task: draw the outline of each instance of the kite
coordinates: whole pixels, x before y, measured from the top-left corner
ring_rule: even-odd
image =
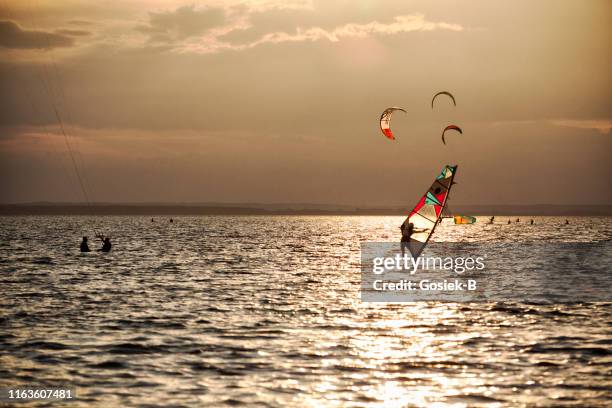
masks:
[[[443,130],[442,135],[442,140],[444,144],[446,144],[445,139],[445,132],[448,130],[454,130],[462,134],[462,129],[455,125],[449,125]]]
[[[391,140],[396,140],[390,128],[391,117],[394,112],[398,110],[406,113],[405,109],[398,107],[392,107],[385,109],[381,115],[380,120],[380,128],[384,136]]]
[[[442,95],[446,95],[450,97],[452,99],[454,106],[456,106],[456,102],[454,96],[449,92],[445,91],[441,91],[441,92],[436,93],[432,99],[431,104],[432,110],[434,106],[434,102],[437,96]]]

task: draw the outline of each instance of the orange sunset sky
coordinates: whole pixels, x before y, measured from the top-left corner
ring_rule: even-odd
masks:
[[[53,106],[62,117],[75,160],[93,202],[300,202],[361,205],[412,205],[445,164],[459,164],[453,202],[463,204],[612,204],[612,132],[612,1],[274,1],[144,1],[0,0],[0,203],[40,201],[76,202],[84,200]],[[394,143],[383,137],[377,125],[381,111],[390,106],[403,106],[408,113],[393,116]],[[431,95],[442,90],[454,92],[457,108],[443,99],[431,110]],[[446,147],[440,141],[441,130],[451,122],[463,127],[464,134],[448,134]]]

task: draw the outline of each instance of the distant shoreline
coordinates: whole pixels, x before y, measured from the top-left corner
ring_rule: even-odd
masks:
[[[224,204],[218,205],[194,204],[93,204],[89,206],[84,204],[44,203],[32,203],[30,204],[0,204],[0,215],[8,216],[15,215],[143,215],[151,216],[170,215],[285,215],[353,215],[357,216],[376,215],[406,215],[409,209],[405,208],[396,208],[356,207],[310,204]],[[452,207],[452,214],[476,215],[523,216],[612,216],[612,205],[458,205]]]

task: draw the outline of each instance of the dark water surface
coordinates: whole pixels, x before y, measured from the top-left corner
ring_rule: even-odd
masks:
[[[252,405],[271,406],[609,406],[612,386],[612,311],[610,303],[540,304],[494,302],[486,303],[440,303],[373,304],[360,302],[360,241],[391,241],[397,238],[402,217],[211,217],[179,217],[170,225],[167,218],[133,217],[1,217],[0,225],[0,387],[67,384],[76,388],[77,401],[47,405],[72,407]],[[536,217],[534,226],[524,224],[487,226],[480,222],[470,226],[440,225],[434,238],[440,241],[519,241],[576,242],[609,241],[612,237],[612,218],[572,218],[570,227],[555,217]],[[94,225],[112,234],[114,247],[110,253],[78,253],[79,238],[86,233],[92,241]],[[92,250],[101,245],[91,242]]]

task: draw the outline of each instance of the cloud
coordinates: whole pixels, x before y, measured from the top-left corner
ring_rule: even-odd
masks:
[[[270,10],[314,10],[314,5],[312,0],[252,0],[248,2],[237,2],[236,5],[243,5],[249,8],[250,11],[255,12],[262,12]]]
[[[429,21],[420,13],[397,15],[388,22],[362,20],[362,16],[357,15],[357,22],[349,16],[338,17],[335,9],[331,15],[323,10],[316,11],[311,1],[280,2],[275,0],[248,3],[236,2],[219,3],[213,6],[197,7],[193,5],[183,6],[172,10],[149,12],[147,24],[138,25],[135,29],[146,36],[135,41],[132,45],[148,47],[152,45],[164,45],[179,53],[210,54],[228,50],[239,51],[250,49],[263,44],[273,44],[322,41],[338,42],[345,38],[362,38],[374,35],[393,35],[418,31],[432,31],[436,30],[457,31],[464,31],[463,25],[441,21]]]
[[[72,37],[59,33],[55,33],[37,30],[24,30],[17,23],[10,21],[0,21],[0,47],[15,49],[47,49],[61,47],[70,47],[75,43]]]
[[[67,29],[60,29],[55,31],[58,34],[74,37],[77,36],[87,36],[92,35],[92,33],[88,31],[83,30]]]
[[[210,8],[196,9],[195,6],[182,6],[173,11],[161,12],[153,12],[149,13],[149,20],[148,24],[137,27],[138,31],[145,33],[149,35],[149,40],[153,42],[170,42],[183,40],[194,36],[201,35],[213,28],[223,25],[226,20],[225,10],[221,8]]]
[[[612,120],[605,119],[603,120],[581,120],[561,119],[549,121],[554,125],[558,126],[574,128],[583,129],[589,129],[596,130],[603,134],[609,134],[612,127]]]
[[[578,129],[585,129],[596,130],[602,134],[609,134],[612,127],[612,120],[607,119],[589,120],[561,119],[526,119],[522,120],[512,120],[496,121],[490,122],[491,125],[500,127],[505,126],[512,126],[516,125],[523,126],[529,126],[534,125],[543,126],[550,125]]]
[[[387,24],[376,21],[364,24],[357,24],[353,23],[347,24],[337,27],[332,30],[326,30],[319,27],[312,27],[305,30],[298,28],[294,34],[283,32],[268,33],[258,40],[250,44],[249,47],[253,47],[265,43],[274,43],[308,41],[327,40],[331,42],[335,42],[339,41],[343,38],[354,37],[363,37],[373,34],[391,35],[416,31],[424,31],[443,30],[460,31],[464,29],[461,25],[442,22],[433,22],[427,21],[423,15],[419,14],[398,16],[394,18],[393,22]]]
[[[94,23],[90,21],[84,20],[74,19],[69,21],[68,20],[68,24],[76,26],[89,26],[94,25]]]
[[[238,30],[244,30],[251,27],[248,19],[240,21],[234,26],[206,37],[199,38],[197,42],[187,42],[177,48],[181,51],[187,52],[212,53],[227,50],[241,51],[265,44],[276,44],[294,42],[310,42],[321,41],[338,42],[345,38],[361,38],[373,35],[393,35],[418,31],[430,31],[439,30],[460,31],[464,29],[461,25],[444,22],[434,22],[426,20],[425,16],[421,14],[395,16],[390,23],[383,23],[376,21],[361,24],[355,23],[344,24],[331,29],[327,29],[317,26],[304,29],[297,27],[294,32],[278,31],[265,33],[259,38],[249,42],[239,43],[232,43],[223,41],[223,37]]]

